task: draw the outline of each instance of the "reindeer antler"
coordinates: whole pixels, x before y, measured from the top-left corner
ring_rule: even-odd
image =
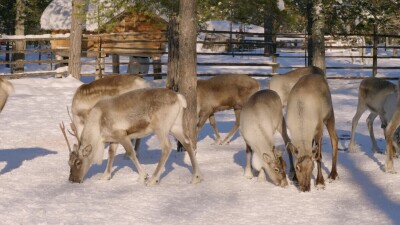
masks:
[[[68,139],[66,134],[65,127],[64,123],[63,122],[59,124],[61,130],[67,143],[67,145],[70,153],[71,151],[72,153],[72,150]]]
[[[67,109],[68,115],[69,116],[71,123],[70,121],[70,126],[72,131],[72,133],[69,129],[68,132],[77,139],[78,145],[79,147],[80,143],[80,142],[77,130],[75,124],[74,125],[73,120],[70,114],[70,111],[67,105]]]

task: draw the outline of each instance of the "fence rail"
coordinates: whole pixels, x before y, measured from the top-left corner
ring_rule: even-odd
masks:
[[[298,63],[291,65],[280,63],[284,59],[302,60],[305,66],[307,62],[307,35],[298,33],[284,33],[268,34],[276,38],[276,42],[266,42],[263,38],[267,35],[262,33],[218,31],[202,30],[207,38],[197,41],[198,45],[220,47],[226,47],[229,51],[225,50],[221,52],[199,51],[197,56],[212,56],[253,57],[266,57],[262,62],[243,61],[239,62],[234,61],[230,62],[207,62],[199,61],[197,65],[204,67],[229,67],[270,68],[269,73],[256,73],[249,71],[248,74],[254,76],[270,76],[278,69],[291,69],[300,67]],[[57,55],[68,55],[69,48],[50,48],[50,42],[58,40],[69,40],[69,35],[54,36],[48,35],[28,35],[24,37],[10,36],[0,37],[0,70],[1,76],[13,77],[58,75],[65,76],[67,72],[58,72],[52,67],[58,64],[68,65],[68,60]],[[373,40],[374,34],[336,34],[332,36],[326,36],[327,41],[326,46],[326,59],[357,59],[361,60],[368,59],[400,59],[395,53],[400,47],[400,35],[382,34],[374,35],[381,39],[382,45],[376,46],[369,44],[355,44],[347,41],[354,37],[360,37]],[[118,45],[120,49],[128,51],[132,50],[138,55],[147,55],[156,53],[167,55],[168,51],[161,49],[151,49],[144,47],[137,47],[133,49],[124,48],[122,44],[133,43],[165,43],[165,41],[155,40],[109,40],[115,36],[121,36],[131,34],[140,34],[137,32],[132,33],[110,34],[92,34],[82,35],[85,40],[98,37],[98,40],[103,40],[100,45]],[[166,66],[167,62],[110,62],[104,60],[105,55],[116,53],[111,50],[107,52],[101,49],[91,49],[91,54],[97,57],[95,61],[82,61],[82,66],[95,66],[100,73],[109,75],[115,73],[104,71],[105,66],[125,66],[129,65],[146,66]],[[388,66],[376,65],[331,65],[327,64],[327,70],[400,70],[400,65],[396,64]],[[49,65],[50,70],[20,73],[12,73],[12,67],[21,64],[34,64]],[[393,51],[393,55],[356,55],[351,52],[355,51],[367,50],[371,52],[373,48]],[[34,45],[37,47],[19,51],[12,49],[15,41],[25,41],[27,45]],[[24,53],[26,60],[11,61],[12,54]],[[265,53],[264,48],[273,46],[279,54],[273,53]],[[223,41],[206,36],[225,35]],[[147,74],[144,76],[166,75],[159,71]],[[350,54],[335,54],[335,51],[345,50]],[[99,73],[86,73],[82,76],[95,76]],[[199,76],[212,76],[212,73],[199,73]],[[395,44],[386,42],[388,38],[396,40]],[[5,67],[11,67],[10,72],[3,72]],[[344,79],[356,79],[356,77],[343,76]],[[35,60],[32,54],[37,54],[39,58]],[[337,76],[330,79],[338,79]],[[85,54],[90,52],[84,50]],[[107,37],[107,40],[101,39]]]

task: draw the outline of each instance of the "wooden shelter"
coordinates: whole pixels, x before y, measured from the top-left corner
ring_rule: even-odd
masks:
[[[160,16],[154,14],[134,13],[129,13],[122,10],[119,14],[112,17],[105,21],[102,27],[98,28],[97,24],[92,22],[88,18],[86,21],[82,46],[83,56],[92,57],[103,57],[110,54],[117,55],[125,55],[130,56],[130,62],[144,62],[139,59],[146,59],[151,58],[155,61],[159,61],[166,47],[166,36],[165,31],[167,27],[167,21]],[[45,30],[49,30],[54,34],[62,34],[69,33],[71,22],[71,14],[72,6],[70,0],[53,0],[45,10],[41,17],[41,27]],[[69,40],[55,40],[51,42],[51,49],[69,49]],[[127,73],[146,72],[145,69],[136,69],[129,64]],[[58,53],[58,57],[68,57],[68,51]],[[112,23],[112,28],[108,33],[105,28],[103,28]],[[148,65],[141,66],[148,69]],[[91,13],[89,9],[87,15]]]

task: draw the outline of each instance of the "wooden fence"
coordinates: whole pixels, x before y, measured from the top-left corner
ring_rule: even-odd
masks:
[[[219,67],[230,67],[269,68],[270,73],[256,73],[248,72],[249,75],[256,76],[271,76],[284,69],[287,70],[307,65],[307,50],[306,46],[307,34],[275,34],[276,42],[264,42],[265,33],[259,33],[216,31],[201,31],[206,38],[197,42],[205,48],[220,48],[224,50],[218,52],[206,51],[199,51],[197,56],[218,56],[247,57],[265,57],[264,62],[250,62],[253,60],[241,60],[241,62],[198,62],[198,66]],[[51,49],[49,43],[53,40],[64,40],[69,38],[68,36],[30,35],[22,38],[13,36],[0,37],[0,69],[7,67],[11,68],[9,73],[2,73],[1,76],[15,78],[29,76],[66,76],[68,71],[55,69],[56,65],[61,64],[68,65],[68,59],[56,59],[55,55],[68,53],[68,49]],[[361,37],[369,43],[374,39],[374,35],[359,35],[353,34],[350,35],[338,34],[334,38],[330,36],[326,36],[326,52],[328,53],[337,49],[348,51],[349,55],[343,55],[327,54],[326,59],[333,58],[339,59],[341,58],[365,60],[366,59],[400,59],[397,55],[397,50],[399,49],[400,35],[375,35],[379,39],[381,44],[376,46],[369,44],[355,44],[348,40],[357,37]],[[118,66],[132,64],[140,65],[165,66],[167,65],[166,61],[162,62],[118,62],[118,63],[95,59],[93,62],[87,61],[82,61],[82,66],[96,66],[100,68],[97,73],[82,74],[82,76],[96,76],[114,73],[104,71],[104,67],[108,65]],[[400,65],[382,66],[378,64],[372,65],[349,65],[341,66],[329,65],[327,62],[327,71],[332,70],[370,70],[371,72],[375,70],[400,70]],[[14,42],[23,40],[30,47],[23,51],[17,51],[12,48]],[[391,49],[393,55],[372,55],[372,48],[381,49]],[[23,62],[27,72],[19,73],[12,73],[12,68],[15,64]],[[304,65],[283,65],[279,62],[288,59],[297,59],[302,61]],[[21,53],[25,54],[25,60],[15,62],[11,61],[11,55],[15,53]],[[351,55],[352,50],[357,50],[370,51],[369,55]],[[332,77],[332,79],[357,79],[363,77],[342,76],[340,77]],[[29,65],[34,65],[45,67],[36,71],[29,70]],[[156,73],[153,72],[143,75],[148,76],[167,75],[159,71]],[[264,48],[270,45],[277,52],[265,52]],[[137,48],[135,52],[142,51],[147,54],[149,49],[143,48]],[[216,74],[210,73],[199,73],[198,76],[211,76]],[[395,40],[397,44],[387,44],[388,39]],[[92,55],[100,56],[104,55],[101,50]],[[163,56],[167,56],[167,50],[162,50]],[[222,39],[213,38],[218,35],[226,38]],[[139,40],[135,42],[145,43],[147,41]],[[286,52],[292,52],[296,54],[281,54]],[[101,34],[99,38],[107,36],[107,34]],[[126,33],[111,35],[126,35]],[[87,39],[87,35],[83,37]]]

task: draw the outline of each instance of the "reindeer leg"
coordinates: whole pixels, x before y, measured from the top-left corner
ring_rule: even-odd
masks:
[[[221,144],[221,140],[218,130],[216,126],[216,122],[214,114],[211,114],[209,117],[209,121],[212,128],[215,134],[215,144]]]
[[[103,174],[103,175],[101,179],[104,180],[110,180],[111,178],[111,172],[113,163],[115,156],[116,151],[118,146],[118,143],[110,143],[109,150],[109,156],[106,169]]]
[[[354,116],[352,120],[352,121],[351,139],[348,147],[348,151],[353,153],[356,152],[355,135],[355,130],[357,126],[359,120],[361,116],[365,111],[367,109],[365,104],[363,100],[359,96],[357,108],[356,114]]]
[[[159,140],[160,141],[162,150],[160,159],[158,164],[152,176],[147,183],[149,185],[155,185],[159,183],[161,172],[161,168],[162,170],[165,166],[165,164],[171,152],[171,145],[170,141],[168,137],[168,133],[164,133],[159,131],[155,131],[155,133]]]
[[[395,132],[397,128],[400,124],[400,114],[399,105],[397,105],[397,109],[394,114],[391,121],[390,122],[386,128],[386,153],[385,168],[385,172],[390,173],[396,173],[394,169],[393,162],[394,155],[395,151],[393,144],[393,137]]]
[[[326,125],[328,132],[330,136],[331,141],[332,153],[332,166],[330,175],[327,177],[332,180],[336,180],[338,178],[337,167],[338,147],[338,138],[336,133],[335,124],[335,120],[334,116],[333,109],[332,110],[331,117],[327,120]]]
[[[196,159],[196,154],[192,144],[189,138],[186,137],[183,130],[177,126],[173,126],[172,130],[171,128],[171,133],[182,143],[186,150],[189,155],[193,171],[193,177],[191,182],[194,184],[199,183],[202,181],[202,176],[199,169],[198,163]]]
[[[230,131],[225,139],[223,140],[222,145],[228,144],[230,140],[234,133],[238,130],[240,123],[240,115],[241,109],[234,109],[235,115],[235,123],[233,127]]]
[[[373,123],[378,114],[371,112],[367,118],[367,120],[366,120],[368,128],[370,135],[372,146],[372,152],[375,153],[382,153],[382,152],[379,148],[376,141],[374,134],[373,127]]]
[[[323,133],[322,127],[319,127],[317,133],[317,134],[314,138],[315,142],[316,140],[316,145],[318,146],[316,156],[317,168],[318,172],[317,173],[316,184],[317,188],[322,188],[322,190],[325,186],[324,178],[323,178],[321,166],[322,162],[322,131]]]
[[[143,168],[139,162],[137,158],[136,153],[133,148],[133,146],[130,139],[127,136],[126,139],[121,140],[120,142],[121,144],[124,148],[127,153],[128,156],[134,164],[139,174],[139,181],[142,183],[146,183],[144,182],[148,179],[148,175]]]
[[[278,127],[277,129],[278,131],[281,135],[285,143],[285,147],[290,141],[290,139],[287,133],[287,129],[285,120],[283,116],[282,117],[282,123]],[[293,181],[297,182],[298,181],[296,175],[294,165],[292,152],[290,150],[286,149],[289,157],[290,167],[289,174],[289,178]]]
[[[249,179],[252,179],[253,178],[253,174],[251,164],[251,158],[252,150],[249,145],[246,144],[246,164],[244,172],[244,176]]]

